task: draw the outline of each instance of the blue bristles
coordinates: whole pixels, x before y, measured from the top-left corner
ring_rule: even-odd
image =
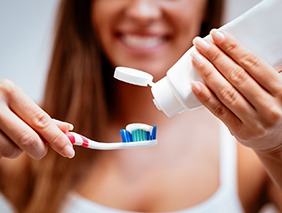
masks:
[[[132,140],[132,136],[130,132],[124,129],[122,129],[121,128],[120,133],[122,140],[122,142],[131,142]]]
[[[153,126],[152,129],[152,131],[148,131],[141,129],[137,129],[130,132],[129,131],[125,129],[121,129],[120,131],[121,139],[122,137],[122,142],[134,142],[150,140],[155,140],[156,138],[156,134],[157,126]]]

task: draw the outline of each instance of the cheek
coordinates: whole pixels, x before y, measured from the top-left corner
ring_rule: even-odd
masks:
[[[167,14],[172,18],[174,23],[182,33],[186,33],[188,35],[194,34],[194,36],[199,34],[200,30],[201,30],[201,26],[204,19],[206,4],[207,4],[206,0],[198,0],[196,1],[191,3],[191,1],[183,1],[183,3],[178,5],[177,7],[172,10],[170,10],[171,14]]]
[[[178,50],[183,51],[187,51],[192,45],[192,41],[195,37],[200,35],[202,22],[202,19],[194,19],[189,16],[188,16],[185,18],[182,17],[177,20],[178,29],[176,35],[176,41],[178,45]]]
[[[110,36],[109,30],[110,20],[110,16],[106,14],[102,15],[103,14],[103,10],[99,10],[99,7],[95,7],[97,8],[93,11],[92,12],[92,26],[97,37],[98,41],[103,48],[105,48],[105,44],[109,43],[109,34]]]
[[[182,51],[184,50],[188,50],[192,45],[192,40],[197,36],[200,34],[201,26],[202,21],[197,22],[189,16],[183,17],[184,16],[180,17],[177,17],[179,18],[175,20],[174,28],[175,26],[175,42],[178,46],[178,50]]]
[[[113,41],[112,37],[113,29],[116,24],[118,16],[118,13],[120,13],[120,8],[121,6],[114,2],[110,6],[108,0],[100,0],[94,1],[94,2],[92,5],[91,17],[92,19],[92,26],[97,36],[98,40],[98,41],[102,47],[102,48],[107,50]]]

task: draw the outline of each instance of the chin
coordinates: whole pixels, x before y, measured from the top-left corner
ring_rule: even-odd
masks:
[[[166,73],[170,67],[171,66],[165,66],[164,63],[146,63],[144,62],[139,65],[131,63],[133,64],[130,65],[129,63],[127,67],[129,67],[144,71],[152,75],[153,76],[153,80],[156,81],[160,79],[166,75]]]
[[[153,77],[153,81],[155,82],[159,80],[164,77],[165,77],[166,73],[168,70],[168,69],[164,67],[163,69],[159,69],[158,67],[158,69],[154,69],[148,70],[148,74],[149,72]]]

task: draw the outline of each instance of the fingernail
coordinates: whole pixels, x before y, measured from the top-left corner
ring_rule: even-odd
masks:
[[[201,55],[196,51],[192,51],[191,54],[192,61],[197,65],[200,66],[204,63],[204,57]]]
[[[198,37],[197,37],[193,40],[193,44],[198,48],[202,50],[207,50],[210,46],[210,45],[205,39]]]
[[[221,31],[214,29],[212,30],[211,30],[210,34],[212,35],[213,39],[216,39],[217,41],[221,41],[225,39],[225,36]]]
[[[193,81],[191,84],[192,86],[192,90],[196,95],[200,93],[201,91],[201,87],[199,82],[197,82]]]
[[[64,147],[63,151],[65,156],[65,157],[72,158],[75,156],[75,153],[73,148],[72,145],[68,144]]]
[[[74,125],[70,124],[69,125],[69,131],[72,131],[74,129]]]

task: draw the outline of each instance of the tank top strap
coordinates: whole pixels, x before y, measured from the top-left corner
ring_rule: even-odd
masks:
[[[221,127],[220,131],[221,136],[220,141],[220,181],[223,189],[227,189],[231,190],[237,194],[237,144],[236,140],[230,133],[226,126],[222,124]]]

